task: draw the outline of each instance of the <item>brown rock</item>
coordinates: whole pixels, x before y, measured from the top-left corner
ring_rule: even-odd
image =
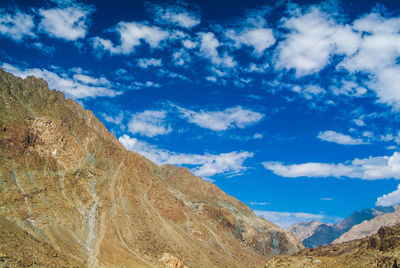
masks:
[[[0,250],[14,251],[19,243],[27,249],[34,249],[31,255],[21,256],[9,261],[15,264],[25,259],[40,260],[47,268],[61,259],[69,265],[96,267],[153,267],[159,264],[160,256],[167,252],[179,257],[179,262],[172,258],[172,264],[184,263],[190,267],[258,267],[275,254],[293,254],[303,247],[292,234],[257,216],[243,203],[225,193],[214,184],[206,182],[190,173],[187,169],[168,165],[159,167],[147,159],[133,152],[127,151],[93,114],[71,100],[65,99],[62,93],[49,90],[44,80],[31,77],[24,79],[16,78],[0,69],[0,141],[0,215],[29,234],[29,245],[24,245],[24,239],[18,235],[14,244],[10,243],[12,237],[4,236]],[[46,253],[45,248],[53,249]]]

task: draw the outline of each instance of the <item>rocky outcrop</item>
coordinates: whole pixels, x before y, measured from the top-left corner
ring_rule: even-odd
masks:
[[[333,241],[334,244],[341,243],[353,240],[364,238],[372,234],[376,234],[381,227],[388,226],[392,226],[400,224],[400,207],[397,206],[395,212],[391,213],[387,213],[376,217],[368,221],[364,221],[361,223],[352,227],[349,231],[345,233],[338,238]]]
[[[167,165],[160,167],[140,155],[126,150],[93,114],[72,100],[67,100],[61,92],[49,90],[44,80],[31,77],[20,79],[0,70],[0,215],[23,231],[45,248],[49,247],[65,260],[65,265],[85,267],[153,267],[169,265],[195,267],[257,267],[275,254],[293,254],[303,247],[292,234],[257,216],[243,203],[225,193],[213,184],[206,182],[190,173],[187,169]],[[2,246],[14,246],[4,238]]]
[[[322,246],[311,249],[305,249],[292,256],[277,256],[267,262],[266,267],[325,267],[329,268],[340,267],[346,268],[359,267],[388,267],[392,268],[400,266],[400,225],[390,227],[383,227],[379,229],[377,234],[370,236],[366,238],[327,246]]]

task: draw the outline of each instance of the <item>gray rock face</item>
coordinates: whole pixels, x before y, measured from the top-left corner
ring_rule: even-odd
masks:
[[[317,227],[321,225],[323,223],[316,221],[308,221],[306,222],[301,222],[290,226],[288,229],[291,232],[301,241],[302,241],[314,234],[315,231]]]

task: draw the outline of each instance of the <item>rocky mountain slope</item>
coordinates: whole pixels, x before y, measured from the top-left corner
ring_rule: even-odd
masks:
[[[226,194],[213,184],[191,174],[187,169],[167,165],[160,167],[140,155],[126,150],[93,114],[72,100],[65,99],[63,93],[48,89],[47,82],[31,77],[20,79],[0,69],[0,221],[5,231],[1,233],[0,259],[9,266],[19,266],[23,264],[48,267],[55,263],[63,266],[98,267],[183,267],[257,267],[265,263],[266,259],[278,254],[292,254],[303,248],[297,239],[289,232],[255,215],[245,204]]]
[[[376,267],[395,268],[400,266],[400,225],[390,227],[384,227],[380,228],[377,234],[368,237],[360,240],[355,240],[348,242],[326,246],[322,246],[311,249],[305,249],[299,252],[294,256],[278,256],[268,261],[265,267],[272,268],[284,267],[297,268],[311,267],[316,268],[334,268],[338,267],[345,268]]]
[[[400,208],[398,205],[395,212],[383,214],[376,217],[368,221],[364,221],[361,223],[352,227],[349,231],[343,234],[338,238],[333,241],[333,243],[340,243],[363,238],[373,234],[376,234],[381,227],[386,226],[392,226],[400,224]]]
[[[346,218],[336,224],[322,224],[315,228],[313,234],[302,241],[303,245],[306,247],[311,248],[322,245],[327,245],[331,243],[336,239],[349,230],[355,225],[359,224],[366,220],[370,220],[376,217],[376,216],[395,211],[394,207],[376,207],[374,208],[362,209],[362,210],[355,212]]]
[[[302,222],[292,225],[287,229],[291,232],[301,241],[302,241],[314,234],[317,227],[321,225],[323,223],[316,221],[305,221],[307,222]]]

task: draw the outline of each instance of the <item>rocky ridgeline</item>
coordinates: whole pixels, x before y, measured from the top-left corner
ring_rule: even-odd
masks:
[[[362,239],[336,244],[309,249],[302,250],[293,256],[277,256],[267,262],[266,267],[290,267],[297,268],[304,267],[319,267],[332,268],[339,267],[348,268],[371,267],[379,267],[396,268],[400,266],[400,225],[389,227],[381,227],[376,234]]]
[[[20,79],[0,69],[0,214],[3,231],[0,236],[0,259],[9,266],[33,265],[49,267],[55,265],[81,267],[153,267],[157,266],[184,267],[257,267],[264,264],[268,258],[278,254],[293,254],[303,247],[292,234],[257,216],[243,203],[226,194],[213,184],[206,182],[190,173],[187,169],[167,165],[160,167],[140,155],[126,150],[93,114],[72,100],[65,99],[63,94],[54,90],[49,90],[46,81],[32,77]]]

